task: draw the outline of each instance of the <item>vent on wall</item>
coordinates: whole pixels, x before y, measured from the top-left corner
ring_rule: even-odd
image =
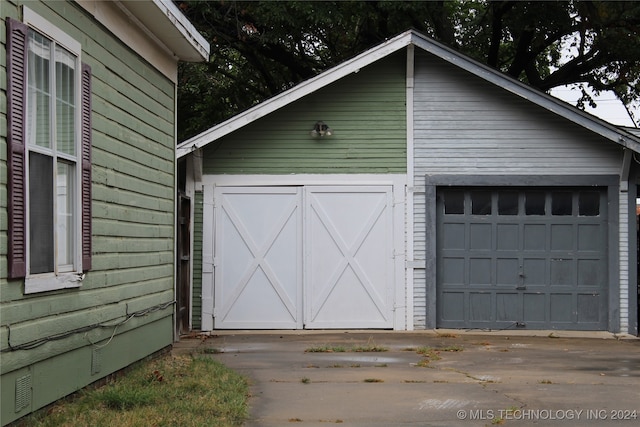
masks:
[[[15,413],[19,412],[26,407],[29,407],[31,404],[31,374],[21,377],[16,380],[16,390],[15,394],[16,398],[15,403]]]

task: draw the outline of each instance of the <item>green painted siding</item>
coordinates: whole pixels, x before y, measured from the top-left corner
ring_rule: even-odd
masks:
[[[27,6],[82,44],[82,61],[92,66],[92,121],[93,127],[92,172],[93,211],[92,224],[93,264],[80,289],[23,295],[23,281],[7,281],[7,218],[6,40],[5,17],[20,18],[20,2],[14,4],[3,1],[0,28],[0,218],[0,324],[2,425],[7,423],[128,365],[172,343],[174,284],[174,169],[175,85],[113,36],[82,9],[71,2],[24,2]],[[120,326],[94,329],[87,333],[76,333],[29,350],[9,351],[9,347],[98,324],[115,325],[134,312],[144,311],[154,307],[158,309],[145,315],[133,318]],[[32,394],[30,404],[18,412],[14,412],[16,380],[28,374],[31,378]],[[101,365],[95,370],[96,351]]]
[[[302,173],[406,173],[406,61],[404,52],[398,52],[315,92],[207,146],[205,150],[204,174],[279,174]],[[334,130],[334,136],[327,138],[311,138],[310,132],[317,120],[322,120]]]
[[[203,192],[196,192],[194,199],[195,208],[194,213],[194,225],[193,260],[193,277],[192,284],[193,288],[192,292],[193,296],[192,301],[192,329],[197,330],[201,329],[202,309],[202,239],[203,209]]]

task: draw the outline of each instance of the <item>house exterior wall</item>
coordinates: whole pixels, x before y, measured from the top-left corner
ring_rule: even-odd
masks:
[[[50,403],[171,344],[173,327],[174,269],[175,85],[90,16],[87,12],[72,2],[25,2],[3,1],[0,25],[0,175],[0,297],[1,401],[3,425]],[[8,263],[6,53],[6,16],[20,20],[22,3],[82,44],[82,61],[90,65],[93,73],[92,84],[92,229],[93,263],[80,288],[24,295],[24,280],[7,280]],[[16,383],[26,378],[30,383],[28,405],[16,412]],[[60,334],[69,336],[46,342],[32,349],[11,351],[11,347]],[[144,313],[119,326],[91,329],[91,324],[114,325],[136,312]]]
[[[350,173],[406,173],[406,147],[405,56],[401,53],[392,55],[281,109],[207,146],[204,151],[203,175],[233,174]],[[334,130],[334,136],[322,138],[311,138],[310,133],[317,120],[322,120]]]
[[[536,185],[536,176],[563,175],[569,176],[584,175],[619,175],[622,162],[622,148],[552,113],[427,53],[416,53],[415,83],[413,108],[414,112],[414,260],[427,262],[426,210],[431,208],[425,204],[425,175],[480,176],[531,175],[530,185]],[[427,298],[424,269],[414,269],[414,324],[417,329],[426,328]],[[621,209],[619,218],[613,220],[627,223],[626,213]],[[620,233],[627,233],[628,227],[620,224]],[[620,293],[627,293],[628,289],[621,286]],[[627,200],[626,194],[619,199]]]

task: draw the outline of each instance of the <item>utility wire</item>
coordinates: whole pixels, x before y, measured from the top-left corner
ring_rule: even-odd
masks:
[[[99,323],[81,327],[57,334],[52,335],[21,344],[15,346],[11,344],[11,328],[10,324],[4,325],[8,331],[8,348],[0,350],[1,353],[11,352],[21,350],[30,350],[41,346],[49,342],[61,340],[76,334],[85,333],[97,329],[105,329],[114,328],[113,334],[107,343],[102,346],[103,347],[109,344],[115,335],[118,328],[133,318],[138,317],[142,317],[157,311],[163,310],[175,304],[175,300],[170,302],[164,303],[128,314],[124,319],[115,323]],[[89,342],[95,346],[95,344],[89,340]]]

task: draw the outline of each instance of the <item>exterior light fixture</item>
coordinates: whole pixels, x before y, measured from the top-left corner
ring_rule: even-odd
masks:
[[[317,121],[313,129],[310,133],[311,136],[315,138],[316,137],[328,137],[332,136],[333,130],[326,124],[322,121]]]

